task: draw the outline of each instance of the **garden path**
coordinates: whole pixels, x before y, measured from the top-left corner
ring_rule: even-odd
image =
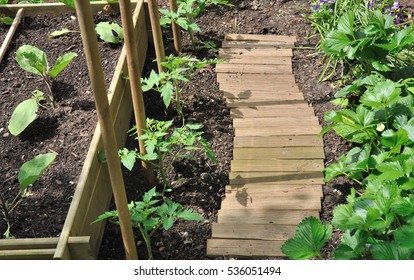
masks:
[[[293,236],[298,223],[307,216],[319,217],[321,206],[324,160],[323,140],[318,135],[321,128],[312,108],[308,106],[297,86],[292,71],[292,51],[296,38],[289,36],[227,34],[222,44],[219,56],[227,62],[217,65],[216,71],[220,89],[225,96],[227,105],[231,110],[235,137],[229,184],[226,188],[226,195],[222,202],[218,215],[218,221],[212,225],[212,235],[207,244],[207,256],[267,257],[279,257],[284,256],[280,249],[281,245],[289,238]]]

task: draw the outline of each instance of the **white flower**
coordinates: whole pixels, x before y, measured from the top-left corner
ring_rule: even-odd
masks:
[[[378,124],[376,128],[376,130],[380,132],[384,131],[385,127],[386,126],[382,123],[380,124]]]

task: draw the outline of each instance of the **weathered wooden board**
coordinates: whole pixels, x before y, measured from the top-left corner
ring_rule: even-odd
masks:
[[[233,119],[233,127],[238,128],[249,128],[254,127],[259,125],[264,128],[270,127],[281,126],[305,126],[309,127],[312,126],[316,127],[320,130],[322,129],[318,123],[318,119],[314,116],[291,116],[287,117],[283,117],[263,118],[239,118]]]
[[[278,241],[256,240],[227,239],[209,239],[207,242],[207,255],[212,256],[220,256],[224,255],[227,256],[262,257],[280,257],[285,256],[280,249],[285,241]]]
[[[321,137],[312,135],[300,135],[298,136],[281,136],[275,137],[271,136],[265,137],[267,136],[261,137],[254,136],[238,137],[234,138],[234,148],[253,147],[323,147],[323,140]]]
[[[266,100],[247,100],[231,99],[227,99],[226,101],[226,105],[228,108],[251,107],[263,106],[267,104],[270,105],[294,104],[299,103],[303,103],[304,101],[303,97],[300,98],[295,96],[290,100],[285,100],[287,99],[281,100],[270,100],[272,101]]]
[[[231,109],[230,114],[232,118],[258,118],[279,117],[299,116],[298,117],[314,116],[314,109],[306,106],[298,106],[301,104],[294,104],[296,105],[284,106],[286,107],[276,105],[270,106],[245,107],[233,108]]]
[[[320,159],[298,159],[282,160],[260,159],[249,160],[247,159],[243,159],[239,160],[231,160],[231,172],[270,172],[274,171],[291,172],[299,171],[297,172],[303,172],[322,171],[324,167],[324,162]]]
[[[323,194],[322,189],[320,185],[281,185],[269,183],[264,183],[262,184],[255,184],[233,185],[228,185],[225,187],[226,195],[227,197],[227,193],[231,196],[237,196],[241,197],[244,193],[246,197],[251,196],[262,196],[273,195],[278,196],[291,194],[293,196],[303,193],[307,193],[312,194],[322,199]]]
[[[296,86],[295,81],[295,77],[291,74],[253,74],[247,73],[243,74],[237,73],[217,73],[217,79],[221,87],[237,87],[242,88],[246,87],[252,89],[260,89],[265,90],[268,88],[274,88],[275,86],[281,88]]]
[[[218,211],[218,223],[234,223],[257,224],[264,224],[287,225],[297,225],[306,217],[312,216],[318,218],[319,218],[319,212],[315,210],[282,210],[260,209],[222,209]]]
[[[216,73],[231,73],[254,74],[292,74],[292,68],[290,64],[282,65],[268,65],[246,64],[233,64],[226,63],[222,64],[216,64]],[[217,77],[221,77],[218,74]]]
[[[219,58],[228,58],[247,57],[247,56],[267,58],[284,57],[287,59],[291,58],[293,56],[293,52],[292,49],[274,48],[227,48],[225,49],[220,49],[219,52]]]
[[[284,159],[324,159],[324,151],[322,147],[291,147],[275,148],[273,147],[269,148],[265,148],[253,147],[249,148],[233,148],[233,160],[256,159],[271,159],[275,160]]]
[[[298,91],[296,87],[281,87],[274,90],[266,90],[268,91],[260,90],[252,90],[237,88],[227,87],[229,88],[221,90],[221,91],[226,99],[236,99],[234,100],[228,100],[228,102],[235,102],[239,101],[243,102],[247,101],[252,102],[275,101],[280,101],[299,100],[304,102],[303,94]]]
[[[271,182],[275,184],[282,184],[284,185],[291,184],[289,185],[298,184],[302,185],[305,184],[311,185],[312,184],[322,185],[323,183],[324,176],[322,172],[266,172],[230,172],[229,177],[231,185],[251,183],[258,183]]]
[[[274,35],[268,34],[264,35],[260,34],[226,34],[224,38],[224,40],[231,41],[253,41],[270,42],[274,42],[278,43],[283,44],[287,42],[291,43],[295,43],[296,41],[296,36]]]
[[[239,47],[248,48],[252,48],[259,47],[263,48],[267,47],[276,48],[274,47],[287,48],[292,48],[294,47],[294,43],[290,42],[281,43],[277,42],[273,42],[269,41],[270,42],[264,41],[266,42],[256,41],[223,41],[222,46],[222,48],[241,48]]]
[[[262,65],[291,65],[291,61],[290,57],[284,57],[280,56],[274,57],[268,58],[270,57],[241,56],[239,57],[229,57],[227,58],[223,57],[223,59],[226,59],[226,63],[233,64],[252,64],[254,63]]]
[[[282,225],[260,224],[247,224],[243,223],[235,224],[227,224],[222,223],[218,224],[212,224],[212,238],[222,239],[231,238],[239,239],[276,240],[286,240],[294,236],[296,226]]]
[[[292,136],[299,135],[317,135],[321,132],[321,127],[317,125],[298,127],[300,126],[289,125],[291,126],[264,127],[258,127],[260,126],[252,127],[248,127],[234,128],[236,138],[237,137],[242,136],[277,136],[281,135],[285,136],[294,135]]]

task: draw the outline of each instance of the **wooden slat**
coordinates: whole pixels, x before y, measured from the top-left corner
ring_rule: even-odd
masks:
[[[246,64],[231,64],[226,63],[222,64],[216,64],[216,73],[239,73],[248,74],[246,73],[255,74],[292,74],[292,69],[291,65],[268,65]]]
[[[247,224],[243,223],[237,224],[225,224],[222,223],[218,224],[212,224],[212,238],[222,239],[229,238],[241,239],[274,240],[286,240],[294,236],[296,226],[286,226],[266,224]]]
[[[251,41],[272,42],[278,42],[283,43],[288,42],[292,43],[296,42],[296,37],[294,36],[277,35],[265,34],[267,35],[259,34],[226,34],[224,38],[224,40],[231,41]]]
[[[323,141],[321,137],[318,136],[302,135],[300,136],[281,136],[275,137],[271,136],[267,137],[258,137],[254,136],[238,137],[234,138],[234,148],[251,147],[323,147]]]
[[[218,223],[234,223],[257,224],[264,224],[287,225],[297,225],[306,217],[312,216],[319,218],[319,212],[316,210],[282,210],[260,209],[222,209],[218,211]]]
[[[291,42],[270,42],[264,41],[266,42],[256,41],[223,41],[222,46],[222,48],[241,48],[239,47],[248,48],[258,48],[256,47],[266,48],[268,47],[273,48],[277,47],[282,48],[293,48],[295,43]]]
[[[301,98],[295,96],[290,100],[285,100],[287,99],[279,100],[270,100],[272,101],[266,100],[247,100],[231,99],[227,99],[226,102],[226,106],[229,108],[250,107],[254,107],[268,105],[273,105],[292,104],[296,104],[305,102],[302,96]]]
[[[20,23],[24,13],[24,9],[23,8],[18,10],[16,15],[10,28],[8,32],[7,33],[6,37],[5,37],[0,49],[0,64],[3,59],[11,42],[14,35]]]
[[[58,242],[59,238],[58,237],[54,237],[52,238],[33,238],[11,239],[7,239],[1,240],[0,245],[0,251],[7,250],[15,250],[38,249],[50,249],[55,248]]]
[[[292,49],[274,48],[228,48],[224,49],[220,49],[219,52],[219,58],[233,58],[250,56],[257,57],[264,57],[269,58],[269,57],[273,58],[278,57],[292,57],[293,55]]]
[[[221,91],[226,99],[241,99],[239,100],[245,99],[245,101],[251,101],[276,100],[284,101],[285,100],[302,100],[305,104],[303,94],[299,92],[298,88],[292,87],[288,87],[284,86],[273,90],[266,90],[268,91],[262,90],[245,89],[234,87],[228,87],[222,90]]]
[[[251,64],[272,65],[290,65],[292,64],[291,59],[290,57],[285,57],[279,56],[268,58],[270,57],[256,56],[240,56],[238,57],[224,57],[222,58],[226,60],[226,63],[233,64]]]
[[[53,259],[53,256],[55,252],[55,251],[54,247],[53,249],[39,249],[17,250],[0,250],[0,260],[49,260]]]
[[[300,104],[295,104],[296,106],[291,106],[284,108],[280,108],[283,106],[267,106],[247,107],[243,107],[235,108],[231,109],[230,114],[232,118],[257,118],[278,117],[299,116],[314,116],[314,112],[313,108],[302,106],[298,106]]]
[[[226,196],[222,201],[221,205],[221,209],[264,209],[287,210],[310,210],[321,211],[321,202],[319,198],[314,195],[305,194],[299,197],[284,196],[270,196],[257,199],[252,198],[248,197],[245,199],[242,197]]]
[[[236,128],[249,128],[254,127],[259,125],[265,128],[269,127],[282,126],[284,125],[289,126],[308,126],[308,127],[312,126],[316,127],[321,130],[322,129],[319,124],[318,119],[314,116],[290,116],[288,117],[264,118],[239,118],[233,119],[233,126]]]
[[[268,185],[260,187],[246,187],[242,185],[236,189],[234,184],[232,187],[226,186],[226,199],[235,199],[241,202],[254,201],[267,200],[272,199],[283,199],[284,197],[288,197],[288,199],[298,199],[311,198],[318,199],[322,198],[323,193],[322,192],[321,186],[315,185],[304,186],[286,185]]]
[[[293,172],[298,171],[303,172],[322,171],[324,167],[324,162],[320,159],[300,159],[282,160],[260,159],[256,159],[252,160],[231,160],[231,172],[269,172],[276,171]]]
[[[217,79],[220,84],[221,88],[230,87],[240,87],[238,88],[250,87],[250,89],[258,89],[265,90],[272,87],[280,87],[284,88],[289,87],[296,86],[295,81],[295,77],[291,74],[252,74],[248,73],[244,74],[236,73],[217,73]]]
[[[268,148],[264,148],[253,147],[249,148],[233,148],[233,159],[237,160],[246,159],[275,159],[273,160],[282,159],[324,159],[324,151],[322,147],[298,147]]]
[[[290,125],[292,126],[265,127],[254,127],[244,128],[246,127],[239,128],[235,128],[235,137],[244,136],[277,136],[281,135],[285,136],[292,135],[318,135],[322,128],[316,125],[308,126],[299,127],[301,126],[296,126]]]
[[[280,249],[285,241],[275,241],[253,240],[243,240],[221,239],[209,239],[207,242],[207,256],[220,256],[224,255],[229,256],[237,256],[260,257],[265,257],[263,256],[272,257],[278,257],[285,256]]]
[[[229,176],[230,184],[235,184],[258,183],[271,182],[275,184],[301,184],[313,184],[322,185],[324,177],[322,172],[230,172]]]

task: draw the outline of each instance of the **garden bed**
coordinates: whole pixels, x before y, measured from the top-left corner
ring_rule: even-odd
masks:
[[[58,258],[77,258],[76,254],[68,254],[66,243],[75,242],[73,236],[85,236],[84,242],[88,243],[92,251],[83,254],[93,258],[98,252],[102,225],[90,225],[97,215],[105,210],[109,202],[111,194],[107,171],[97,159],[98,150],[103,150],[99,127],[95,128],[97,123],[93,97],[90,86],[88,72],[79,33],[71,33],[57,39],[48,39],[47,34],[65,27],[74,30],[78,30],[78,25],[72,12],[59,16],[48,17],[42,16],[25,18],[16,35],[0,68],[2,72],[1,82],[2,114],[0,127],[2,140],[0,144],[1,156],[1,189],[7,199],[14,196],[18,188],[17,175],[20,165],[37,154],[52,151],[57,153],[57,160],[37,182],[29,190],[29,195],[12,213],[12,234],[19,238],[59,237],[60,241]],[[11,136],[7,129],[7,123],[15,106],[21,101],[30,97],[32,91],[43,86],[39,79],[23,71],[14,60],[15,50],[23,44],[32,44],[45,51],[51,64],[57,57],[69,51],[75,51],[78,55],[69,67],[63,71],[53,83],[52,87],[57,103],[57,109],[48,111],[42,111],[39,118],[26,129],[18,138]],[[124,142],[127,125],[131,111],[130,98],[126,80],[121,77],[126,72],[125,53],[121,53],[121,46],[114,46],[107,43],[100,43],[102,62],[106,73],[105,77],[110,95],[111,109],[117,131],[117,139],[120,144]],[[139,44],[141,62],[145,60],[147,40],[145,13],[141,1],[135,16],[136,32],[140,32]],[[96,14],[95,21],[120,21],[119,13],[110,10]],[[8,242],[0,243],[0,250],[15,249],[13,244],[1,247]],[[0,231],[6,231],[6,224],[1,220]],[[46,5],[41,11],[47,11]],[[56,244],[55,238],[50,243]]]

